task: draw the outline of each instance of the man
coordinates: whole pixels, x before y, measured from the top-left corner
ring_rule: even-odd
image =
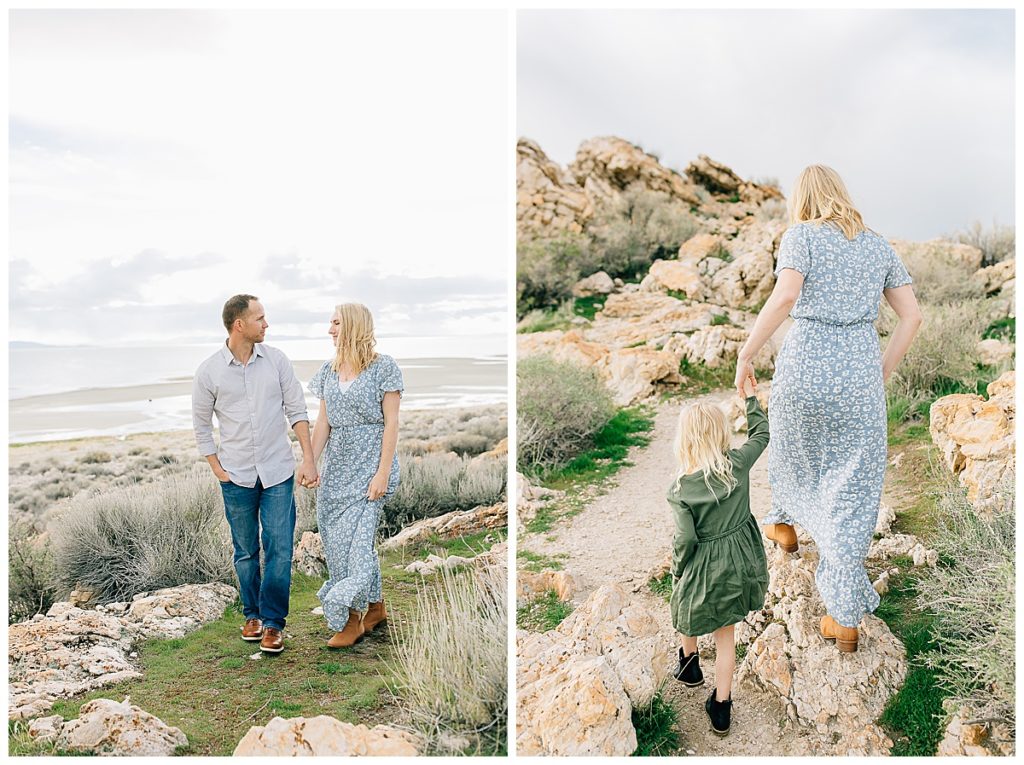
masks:
[[[268,325],[262,305],[254,295],[237,295],[227,300],[221,317],[229,335],[223,347],[201,364],[193,381],[193,423],[200,454],[206,457],[221,486],[226,514],[232,534],[235,569],[239,580],[244,619],[242,639],[260,642],[260,650],[271,654],[283,651],[283,631],[288,611],[295,520],[294,481],[306,486],[316,485],[318,478],[311,445],[309,423],[302,387],[288,358],[280,350],[262,344]],[[304,457],[297,471],[286,427],[294,428]],[[220,432],[219,450],[213,438],[212,416],[216,413]],[[265,569],[260,573],[261,526]]]

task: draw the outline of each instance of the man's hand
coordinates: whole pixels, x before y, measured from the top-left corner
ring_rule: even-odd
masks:
[[[314,488],[319,486],[320,480],[315,464],[310,460],[304,460],[297,469],[295,475],[297,483],[306,488]]]
[[[374,501],[381,498],[386,494],[389,474],[378,471],[374,476],[369,485],[367,496],[369,500]]]
[[[218,480],[222,482],[231,482],[230,476],[228,474],[223,468],[215,467],[214,466],[213,471]]]

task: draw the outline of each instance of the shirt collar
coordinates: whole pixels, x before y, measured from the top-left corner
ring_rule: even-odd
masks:
[[[239,364],[227,344],[227,340],[225,340],[223,345],[221,346],[220,353],[225,362],[229,365],[233,362]],[[253,356],[266,356],[262,343],[255,343],[253,347]]]

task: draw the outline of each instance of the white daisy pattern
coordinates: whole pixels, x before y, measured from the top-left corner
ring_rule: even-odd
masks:
[[[800,223],[786,230],[780,245],[775,274],[789,267],[805,275],[801,293],[790,314],[794,319],[777,357],[769,399],[768,474],[772,492],[772,508],[761,524],[786,523],[802,526],[815,540],[820,556],[815,582],[828,613],[842,626],[857,627],[865,613],[873,612],[880,602],[863,565],[877,521],[887,456],[887,411],[882,377],[880,339],[875,326],[883,290],[913,283],[896,251],[882,236],[866,230],[850,241],[838,228],[827,224]]]

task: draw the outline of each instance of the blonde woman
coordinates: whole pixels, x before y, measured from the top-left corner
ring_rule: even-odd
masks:
[[[393,357],[376,353],[372,317],[365,305],[348,303],[337,306],[328,331],[335,344],[335,357],[325,362],[309,384],[309,390],[321,400],[312,438],[314,460],[324,454],[317,495],[317,520],[330,576],[318,592],[329,627],[336,633],[326,644],[333,649],[351,646],[386,619],[379,560],[373,544],[385,501],[398,489],[399,465],[397,450],[399,402],[403,388],[402,374]]]
[[[799,550],[794,524],[806,529],[820,552],[815,581],[827,612],[820,622],[820,635],[848,653],[856,650],[859,624],[880,602],[863,566],[878,516],[887,454],[887,419],[884,383],[906,352],[922,321],[909,274],[897,253],[882,236],[867,228],[836,171],[821,165],[811,165],[798,176],[790,203],[791,227],[784,233],[778,252],[775,289],[759,315],[738,358],[736,385],[755,376],[751,360],[789,314],[795,318],[776,359],[769,401],[772,448],[767,462],[773,509],[762,521],[766,535],[788,553]],[[883,296],[900,320],[882,355],[875,323]]]
[[[697,636],[712,633],[716,644],[715,674],[716,686],[704,704],[713,731],[721,736],[728,733],[730,726],[732,676],[735,669],[734,626],[752,611],[763,608],[768,581],[766,558],[760,532],[749,505],[749,472],[769,443],[769,426],[750,380],[744,380],[742,394],[745,399],[749,437],[741,447],[732,450],[725,414],[719,406],[702,402],[686,404],[679,415],[675,445],[678,473],[666,495],[675,518],[676,531],[673,549],[673,587],[670,603],[673,625],[681,635],[676,678],[691,688],[704,684],[697,649]]]

